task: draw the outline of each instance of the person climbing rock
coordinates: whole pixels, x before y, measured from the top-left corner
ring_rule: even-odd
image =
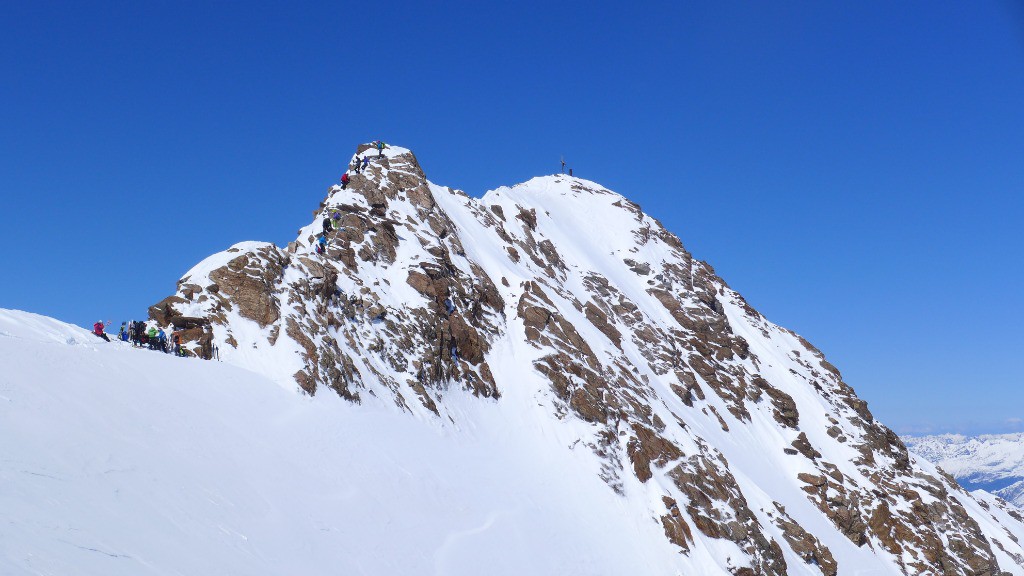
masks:
[[[93,334],[102,339],[110,343],[109,337],[105,334],[104,330],[105,326],[104,322],[101,320],[96,322],[93,326]]]
[[[363,165],[363,161],[361,157],[357,155],[356,154],[354,169],[356,173],[360,173]]]
[[[349,176],[347,172],[341,177],[341,181],[342,189],[346,189],[349,182]]]
[[[382,156],[384,148],[387,146],[383,141],[377,141],[378,157]]]
[[[326,216],[322,222],[323,232],[325,236],[332,228],[332,219]]]
[[[316,254],[324,254],[325,252],[327,242],[326,235],[323,234],[318,237],[316,249]]]
[[[369,161],[369,157],[367,156],[363,158],[363,162],[362,165],[364,171],[368,166]]]

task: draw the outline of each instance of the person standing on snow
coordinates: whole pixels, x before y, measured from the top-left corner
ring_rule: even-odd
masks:
[[[362,165],[363,170],[366,170],[368,166],[369,160],[368,156],[363,158]]]
[[[166,334],[162,328],[158,330],[158,344],[160,351],[166,353],[167,351],[167,343]]]
[[[145,331],[144,323],[140,321],[133,322],[134,326],[134,331],[133,344],[138,347],[143,347],[144,343]]]
[[[101,320],[96,322],[93,326],[93,334],[99,337],[108,342],[110,342],[108,336],[104,333],[105,323]]]

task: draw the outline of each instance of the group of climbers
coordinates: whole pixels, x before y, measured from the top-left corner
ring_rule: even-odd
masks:
[[[172,349],[170,348],[166,332],[161,328],[154,326],[147,327],[146,323],[139,321],[131,321],[126,332],[126,336],[125,341],[131,342],[134,347],[145,347],[151,350],[160,351],[166,353],[171,353]],[[172,351],[177,355],[181,355],[180,342],[180,334],[172,333],[172,339],[176,344]]]
[[[322,255],[326,253],[328,241],[327,237],[330,232],[344,229],[340,224],[341,215],[336,210],[331,217],[324,217],[322,224],[322,231],[317,237],[314,247],[317,254]],[[345,191],[351,181],[350,172],[358,174],[367,169],[370,160],[368,155],[361,157],[357,154],[354,158],[352,163],[340,179],[341,189]],[[383,150],[389,146],[381,140],[377,140],[370,144],[372,148],[378,150],[378,157],[383,156]]]
[[[360,157],[357,153],[349,167],[349,171],[358,174],[367,169],[370,161],[369,155]],[[383,151],[388,145],[382,141],[373,141],[370,146],[378,151],[378,157],[383,156]],[[341,178],[342,189],[346,189],[349,179],[348,170]]]
[[[369,156],[361,157],[357,154],[354,159],[352,165],[350,165],[350,170],[358,174],[367,168],[369,163]],[[343,180],[346,178],[343,176]]]
[[[322,222],[322,228],[323,226],[322,234],[325,235],[334,230],[340,230],[345,229],[340,225],[341,213],[338,211],[334,211],[330,217],[325,217]]]
[[[326,250],[327,240],[327,235],[331,232],[337,230],[345,230],[340,224],[341,216],[340,212],[336,211],[329,217],[325,217],[322,222],[322,231],[318,236],[316,246],[316,254],[324,254]]]
[[[176,356],[187,356],[181,345],[181,334],[177,332],[172,333],[171,340],[168,340],[166,332],[161,328],[154,326],[147,327],[146,323],[139,321],[121,322],[117,338],[123,342],[130,343],[134,347],[142,347],[165,353],[172,353]],[[105,328],[110,325],[110,321],[104,322],[100,320],[93,325],[93,334],[109,343],[111,341],[105,332]]]

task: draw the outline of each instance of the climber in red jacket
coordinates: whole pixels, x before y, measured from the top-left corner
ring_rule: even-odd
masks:
[[[108,342],[110,341],[108,337],[104,331],[105,325],[101,319],[93,325],[93,332],[96,336],[101,338]]]
[[[347,185],[349,182],[349,176],[347,172],[341,177],[341,181],[342,189],[346,189]]]

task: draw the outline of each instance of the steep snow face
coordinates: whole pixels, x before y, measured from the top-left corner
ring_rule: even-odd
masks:
[[[33,314],[0,309],[0,556],[0,574],[155,575],[204,574],[270,575],[295,574],[583,575],[674,574],[680,565],[671,546],[638,507],[625,507],[597,476],[597,456],[574,448],[558,428],[522,403],[479,402],[467,394],[452,394],[447,401],[460,414],[460,428],[446,428],[390,410],[350,404],[331,394],[314,399],[287,391],[264,376],[223,363],[176,358],[99,340],[84,330]]]
[[[952,434],[903,438],[907,445],[914,453],[940,466],[969,489],[982,489],[1002,497],[1024,508],[1024,433],[999,435],[983,435],[974,437]]]
[[[940,573],[1024,573],[1022,549],[999,524],[1007,516],[990,513],[950,479],[915,461],[895,434],[880,424],[821,353],[799,336],[767,321],[639,206],[591,181],[556,175],[489,192],[480,200],[428,182],[411,151],[393,148],[352,177],[346,189],[334,187],[287,249],[247,244],[207,262],[227,263],[181,279],[178,293],[150,309],[155,321],[186,331],[199,352],[216,345],[225,361],[257,370],[313,395],[326,387],[346,399],[369,406],[395,406],[441,428],[468,427],[465,400],[470,393],[478,403],[516,410],[551,429],[551,439],[592,455],[607,490],[661,531],[679,554],[674,561],[682,572],[735,574]],[[327,244],[322,255],[315,250],[322,230]]]

